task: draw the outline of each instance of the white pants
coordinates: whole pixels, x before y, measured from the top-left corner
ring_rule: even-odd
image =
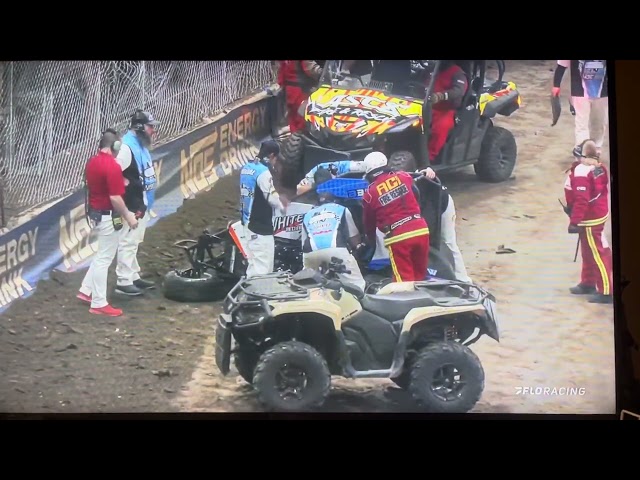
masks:
[[[457,244],[456,232],[455,227],[456,213],[453,199],[450,195],[447,208],[441,216],[441,234],[442,246],[447,248],[450,252],[454,261],[454,268],[455,278],[459,281],[472,283],[468,275],[461,252]]]
[[[354,256],[345,248],[327,248],[303,254],[303,266],[306,268],[317,270],[323,262],[331,262],[331,257],[336,257],[343,260],[345,267],[352,273],[344,273],[338,275],[341,280],[355,285],[359,287],[364,291],[366,284],[361,272],[358,264]]]
[[[606,129],[608,125],[608,97],[599,98],[573,97],[573,103],[576,114],[575,117],[575,138],[576,146],[588,139],[592,139],[598,148],[602,148],[604,140]]]
[[[274,258],[275,248],[273,235],[258,235],[245,226],[245,236],[247,244],[246,254],[247,254],[248,265],[246,273],[247,277],[272,273],[274,269]]]
[[[139,245],[144,239],[147,224],[150,218],[148,211],[143,218],[138,220],[138,227],[132,230],[123,220],[124,226],[120,233],[117,257],[118,258],[116,271],[117,277],[117,286],[128,286],[133,284],[133,282],[140,279],[140,267],[137,258],[137,254]]]
[[[119,234],[113,227],[111,215],[104,215],[101,222],[93,229],[98,238],[98,249],[84,278],[79,292],[92,297],[91,308],[102,308],[108,304],[107,297],[107,286],[108,270],[118,250]]]

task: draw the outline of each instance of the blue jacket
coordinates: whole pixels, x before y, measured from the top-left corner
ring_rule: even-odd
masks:
[[[130,131],[122,137],[122,141],[130,148],[136,163],[145,194],[147,207],[151,209],[155,199],[155,191],[157,180],[150,152],[146,147],[141,144],[134,131]]]
[[[249,225],[252,215],[267,216],[262,220],[267,224],[272,225],[272,215],[271,208],[266,201],[262,192],[260,191],[257,183],[258,177],[269,170],[267,166],[260,162],[249,162],[242,168],[240,176],[240,191],[241,203],[242,225]]]

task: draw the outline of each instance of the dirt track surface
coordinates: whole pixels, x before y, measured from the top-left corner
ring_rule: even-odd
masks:
[[[507,62],[507,78],[517,82],[525,105],[511,118],[496,121],[516,134],[520,155],[513,180],[495,186],[478,182],[471,168],[441,177],[455,200],[458,215],[457,238],[472,279],[497,295],[502,334],[500,344],[486,337],[471,347],[481,358],[486,374],[485,393],[473,412],[534,413],[611,413],[615,412],[614,374],[613,306],[587,304],[586,299],[569,295],[568,288],[579,281],[580,262],[573,263],[576,237],[566,233],[567,219],[558,204],[573,142],[573,118],[563,97],[563,113],[558,124],[552,129],[548,96],[554,61]],[[145,299],[111,296],[114,304],[125,309],[126,317],[109,319],[89,315],[87,307],[74,298],[84,272],[54,275],[54,280],[39,283],[35,296],[17,303],[0,318],[0,412],[31,412],[260,411],[253,390],[233,373],[221,378],[213,361],[213,328],[219,304],[180,304],[162,298],[158,290],[150,292]],[[183,265],[179,252],[169,246],[178,239],[196,236],[205,226],[224,227],[228,219],[236,218],[237,176],[221,179],[212,190],[186,202],[180,211],[149,229],[139,257],[144,272],[159,282],[166,270]],[[387,380],[335,381],[324,411],[411,411],[416,407]],[[584,394],[572,396],[517,394],[518,387],[584,388]],[[498,244],[514,249],[514,254],[496,255]],[[608,151],[605,143],[604,160],[608,164]]]

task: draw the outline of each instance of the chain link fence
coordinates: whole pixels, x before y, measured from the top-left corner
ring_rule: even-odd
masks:
[[[101,131],[110,127],[124,132],[135,109],[142,108],[151,112],[161,123],[156,143],[161,143],[192,129],[230,104],[273,83],[275,76],[271,61],[160,61],[156,62],[126,61],[84,62],[0,62],[0,198],[6,217],[13,217],[31,208],[65,195],[79,188],[83,182],[83,166],[96,149]]]

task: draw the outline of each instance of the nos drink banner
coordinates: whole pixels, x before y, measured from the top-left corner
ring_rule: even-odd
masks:
[[[280,98],[266,97],[234,109],[223,117],[186,135],[154,149],[152,153],[158,180],[155,203],[151,214],[150,228],[158,219],[176,212],[184,200],[211,186],[219,179],[234,172],[256,156],[261,142],[271,136],[272,128],[281,121],[278,114]],[[49,272],[54,269],[69,272],[86,267],[97,250],[97,243],[85,218],[84,191],[80,190],[52,206],[28,222],[0,237],[0,314],[15,300],[26,297],[33,293],[39,280],[48,278]]]

